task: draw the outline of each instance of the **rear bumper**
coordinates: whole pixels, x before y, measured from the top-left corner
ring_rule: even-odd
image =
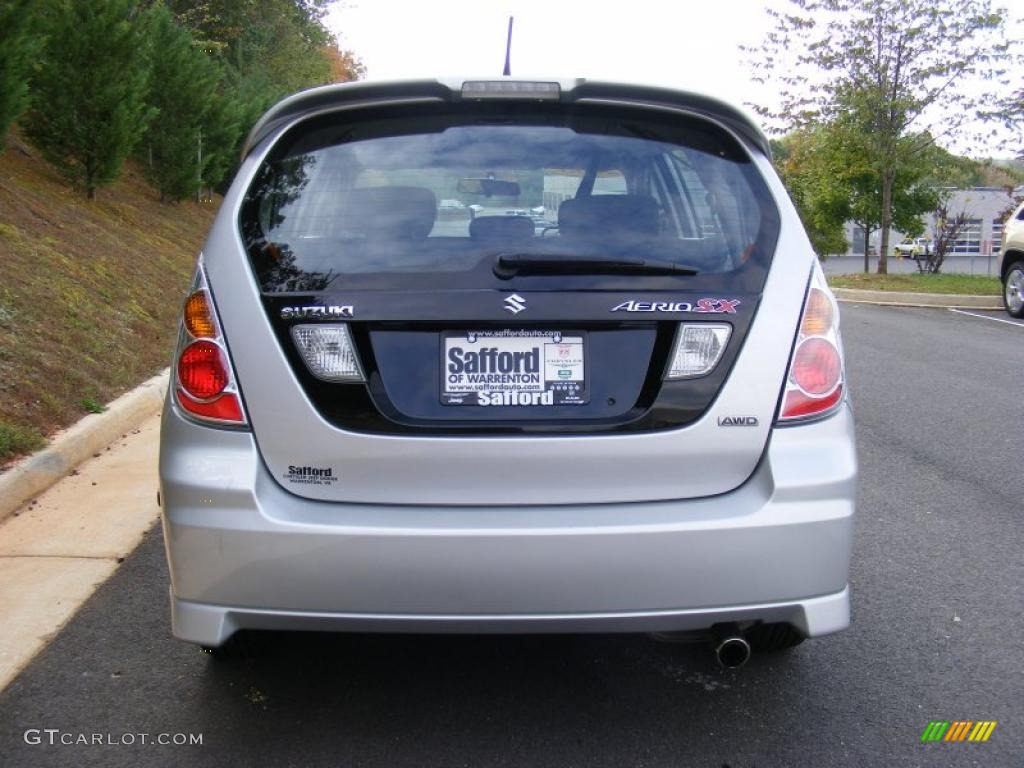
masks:
[[[428,633],[495,633],[672,632],[704,630],[719,622],[780,622],[792,624],[804,634],[813,637],[846,629],[849,623],[849,589],[845,588],[836,594],[794,602],[656,612],[575,614],[495,615],[442,615],[356,614],[239,609],[188,602],[171,596],[173,633],[181,639],[212,646],[219,646],[237,631],[245,629]]]
[[[812,637],[840,630],[849,625],[848,577],[857,468],[850,409],[818,423],[774,430],[768,452],[749,482],[731,493],[709,498],[666,502],[514,507],[455,507],[343,504],[305,500],[284,491],[265,471],[250,433],[208,429],[185,421],[170,407],[165,410],[160,467],[164,531],[171,576],[173,631],[182,640],[221,645],[236,630],[249,628],[421,632],[609,632],[700,630],[722,621],[785,621]]]

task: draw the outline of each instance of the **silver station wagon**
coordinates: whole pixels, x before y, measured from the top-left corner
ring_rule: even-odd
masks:
[[[647,632],[674,639],[709,639],[721,663],[738,667],[753,651],[783,648],[848,627],[848,580],[857,467],[837,308],[793,207],[770,163],[768,141],[744,113],[707,95],[578,79],[543,82],[503,79],[358,83],[311,89],[280,102],[252,129],[240,168],[204,246],[184,308],[162,428],[160,474],[174,635],[222,652],[238,630],[274,629],[426,633]]]

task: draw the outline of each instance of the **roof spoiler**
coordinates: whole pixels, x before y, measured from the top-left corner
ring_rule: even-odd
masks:
[[[570,80],[531,80],[507,78],[468,78],[457,80],[366,81],[322,86],[298,92],[277,103],[264,114],[249,133],[242,150],[242,161],[270,135],[296,119],[327,111],[378,105],[435,102],[459,102],[479,98],[463,94],[463,82],[483,82],[506,83],[517,95],[509,97],[523,100],[522,91],[514,86],[533,83],[559,86],[558,100],[564,103],[596,103],[634,105],[656,109],[679,110],[705,117],[724,124],[767,157],[771,157],[770,145],[764,133],[746,112],[716,98],[699,93],[652,86],[642,86],[582,79]]]

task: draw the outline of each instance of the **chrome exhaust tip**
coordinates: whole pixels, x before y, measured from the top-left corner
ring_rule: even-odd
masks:
[[[716,659],[723,668],[734,669],[741,667],[749,660],[751,653],[751,647],[736,624],[715,625],[712,629],[712,646]]]

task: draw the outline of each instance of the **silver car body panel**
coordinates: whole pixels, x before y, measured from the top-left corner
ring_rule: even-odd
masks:
[[[848,575],[857,466],[849,405],[828,419],[794,429],[775,429],[767,452],[750,481],[730,493],[712,498],[662,502],[541,506],[517,508],[343,504],[302,499],[281,489],[268,474],[250,433],[207,429],[185,419],[169,401],[163,420],[164,446],[160,459],[165,539],[170,557],[174,634],[184,639],[216,646],[240,628],[284,628],[395,631],[523,632],[534,631],[661,631],[704,629],[721,620],[774,620],[790,622],[812,636],[844,629],[849,620]]]
[[[841,630],[849,624],[848,580],[857,472],[852,413],[847,401],[831,417],[778,428],[774,422],[807,286],[816,260],[803,228],[768,158],[762,134],[738,112],[706,97],[675,93],[671,99],[649,99],[651,108],[686,111],[720,124],[744,144],[778,204],[781,225],[778,243],[755,319],[724,386],[704,416],[687,427],[656,432],[558,436],[439,436],[356,433],[335,427],[320,416],[303,392],[270,324],[237,227],[245,190],[275,140],[296,121],[322,111],[357,107],[335,103],[339,88],[292,98],[262,121],[204,247],[205,268],[252,430],[220,429],[191,422],[168,397],[163,416],[160,463],[164,534],[170,568],[173,632],[185,640],[219,646],[239,628],[422,632],[702,631],[721,621],[787,621],[809,637]],[[290,465],[332,469],[332,485],[290,485],[285,478]],[[757,419],[757,426],[722,427],[723,417]]]
[[[755,149],[750,154],[780,206],[781,228],[775,256],[755,320],[729,378],[702,419],[684,428],[648,433],[576,436],[449,437],[380,435],[349,432],[329,424],[306,397],[277,340],[263,306],[237,227],[244,191],[278,135],[292,125],[285,122],[249,154],[223,204],[205,247],[205,264],[253,431],[270,473],[295,494],[311,499],[382,504],[468,505],[523,505],[649,501],[713,496],[734,489],[751,475],[763,452],[773,422],[809,276],[815,256],[801,224],[768,159]],[[289,484],[289,465],[329,468],[337,481],[329,485]],[[719,417],[756,417],[757,427],[733,429],[719,427]],[[373,299],[361,294],[342,303],[353,305],[358,318],[359,302]],[[495,303],[500,303],[507,292],[493,291]],[[529,302],[529,292],[519,292]]]

